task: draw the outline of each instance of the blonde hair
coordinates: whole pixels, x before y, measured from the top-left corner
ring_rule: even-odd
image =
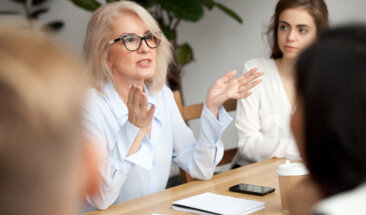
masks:
[[[62,195],[68,192],[65,185],[70,178],[69,174],[81,152],[82,130],[82,107],[87,84],[81,68],[75,57],[52,42],[46,35],[25,30],[16,30],[0,25],[0,176],[0,191],[1,212],[5,214],[50,214],[49,208],[57,209]],[[19,201],[22,205],[19,208]]]
[[[89,67],[89,71],[91,75],[91,85],[96,89],[101,90],[105,83],[109,80],[113,80],[112,72],[111,71],[107,64],[108,50],[109,46],[108,42],[114,38],[110,38],[110,33],[115,19],[124,15],[125,12],[131,12],[140,18],[145,24],[151,32],[156,33],[161,32],[158,24],[148,11],[141,6],[133,2],[127,1],[120,1],[106,4],[102,6],[96,11],[94,13],[88,23],[84,47],[85,57]],[[154,76],[150,79],[145,81],[145,83],[151,92],[157,92],[162,88],[166,81],[167,68],[172,60],[172,50],[171,45],[164,35],[163,33],[155,35],[161,39],[161,43],[157,49],[157,55],[156,70]]]

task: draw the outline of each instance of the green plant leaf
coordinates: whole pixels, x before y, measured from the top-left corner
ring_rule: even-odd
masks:
[[[236,13],[234,11],[219,3],[216,2],[214,3],[216,7],[217,7],[225,13],[230,16],[234,19],[240,23],[243,23],[243,21],[241,17]]]
[[[32,13],[28,16],[33,19],[37,19],[39,16],[40,15],[50,10],[47,8],[41,8],[39,9],[38,9],[32,12]]]
[[[42,27],[42,30],[46,31],[55,32],[59,31],[64,25],[65,24],[61,21],[53,21],[47,24]]]
[[[26,3],[26,0],[10,0],[17,3],[24,4]]]
[[[20,13],[17,11],[0,11],[0,15],[15,15]]]
[[[48,0],[32,0],[32,6],[38,6],[47,1]]]
[[[204,13],[203,6],[200,0],[162,0],[161,3],[162,8],[169,12],[173,14],[175,18],[182,19],[182,20],[196,22],[202,18]]]
[[[210,10],[214,7],[215,4],[213,0],[201,0],[202,4],[207,8]]]
[[[174,34],[170,28],[166,26],[161,26],[161,29],[163,33],[169,41],[172,41],[174,37]]]
[[[135,2],[147,9],[147,8],[151,7],[153,2],[151,1],[153,0],[129,0]],[[114,2],[117,1],[121,1],[119,0],[106,0],[106,3]]]
[[[145,8],[145,6],[150,4],[152,2],[148,0],[131,0],[134,2],[138,3],[140,5],[144,6]]]
[[[71,0],[74,4],[86,10],[90,11],[94,11],[98,9],[101,5],[98,1],[94,0]]]
[[[194,60],[193,50],[189,44],[188,43],[184,43],[184,44],[180,46],[177,50],[177,64],[184,66],[185,65],[189,63]]]
[[[154,7],[155,1],[156,0],[131,0],[137,3],[147,9],[151,8],[153,5]]]

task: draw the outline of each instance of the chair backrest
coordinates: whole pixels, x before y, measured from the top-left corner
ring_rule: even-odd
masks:
[[[182,101],[181,94],[179,90],[173,91],[173,92],[175,100],[183,118],[186,122],[190,120],[200,118],[204,103],[201,103],[191,105],[183,106]],[[224,155],[218,166],[230,163],[234,157],[238,149],[237,146],[236,148],[228,149],[224,151]],[[229,99],[231,100],[226,101],[223,105],[227,112],[236,110],[237,101],[233,99]],[[182,183],[186,183],[195,180],[187,173],[181,169],[180,170],[180,174]]]

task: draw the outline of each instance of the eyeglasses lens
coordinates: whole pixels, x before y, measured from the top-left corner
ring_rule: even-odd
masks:
[[[159,46],[160,44],[160,39],[156,37],[156,36],[152,34],[145,35],[147,36],[142,37],[135,35],[127,35],[122,38],[123,43],[128,50],[133,51],[134,51],[140,48],[143,39],[146,43],[150,48],[155,48]]]

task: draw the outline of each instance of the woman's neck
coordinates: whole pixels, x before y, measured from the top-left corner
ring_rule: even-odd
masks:
[[[296,60],[297,59],[280,58],[275,61],[276,63],[276,65],[281,76],[287,78],[293,78],[294,74],[294,68]]]
[[[288,100],[288,101],[291,106],[292,110],[293,110],[296,101],[295,83],[294,78],[295,80],[294,74],[294,70],[295,60],[283,58],[275,60],[276,64],[285,92]]]

